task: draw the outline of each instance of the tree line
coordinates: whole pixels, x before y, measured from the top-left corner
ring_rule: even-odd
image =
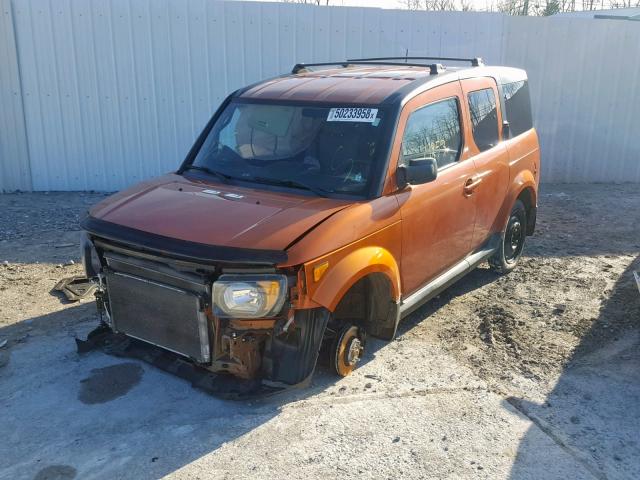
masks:
[[[548,16],[563,12],[588,11],[610,9],[640,7],[640,0],[484,0],[484,6],[481,1],[465,0],[398,0],[400,7],[411,10],[438,11],[477,11],[500,12],[511,15],[517,15]],[[343,3],[339,0],[280,0],[287,3],[310,4],[320,6],[338,6]]]

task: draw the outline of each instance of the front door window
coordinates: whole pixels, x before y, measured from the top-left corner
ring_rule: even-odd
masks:
[[[411,114],[408,120],[403,137],[400,164],[404,164],[413,159],[431,157],[436,159],[439,169],[454,162],[459,159],[462,143],[458,102],[456,98],[449,98],[426,106],[417,110]]]

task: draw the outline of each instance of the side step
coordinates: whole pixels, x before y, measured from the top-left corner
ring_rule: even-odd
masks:
[[[467,257],[433,280],[425,285],[402,301],[400,308],[401,317],[407,316],[429,300],[433,298],[474,269],[481,263],[490,257],[497,249],[501,240],[500,235],[495,235],[486,244],[484,248]]]

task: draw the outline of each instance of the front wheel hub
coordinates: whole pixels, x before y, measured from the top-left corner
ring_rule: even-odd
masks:
[[[359,338],[353,338],[349,343],[347,351],[346,360],[346,364],[350,366],[352,365],[356,365],[360,359],[363,351],[362,343]]]
[[[341,376],[347,376],[354,370],[357,364],[362,358],[364,351],[364,332],[359,327],[349,324],[343,327],[338,334],[333,343],[331,354],[331,363],[337,374]]]

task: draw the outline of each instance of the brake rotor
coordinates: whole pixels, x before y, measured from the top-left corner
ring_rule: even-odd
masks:
[[[347,376],[355,369],[357,364],[362,357],[364,350],[364,342],[359,328],[353,325],[346,325],[340,332],[335,341],[332,352],[332,365],[339,376]]]

